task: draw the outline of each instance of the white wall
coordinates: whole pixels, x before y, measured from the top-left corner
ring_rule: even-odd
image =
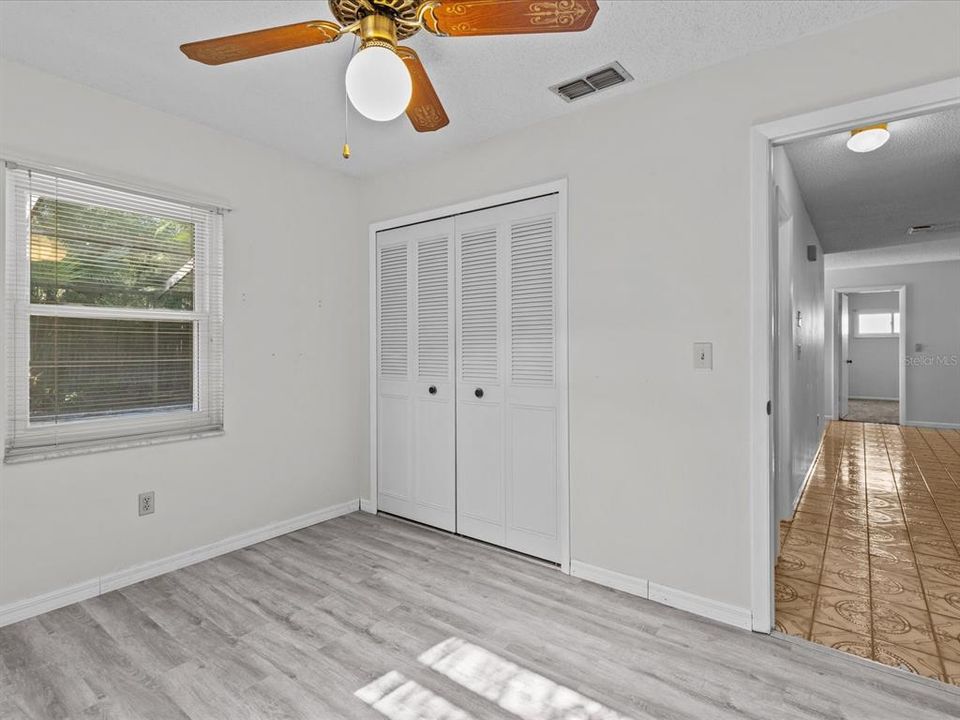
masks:
[[[960,427],[960,261],[939,262],[857,268],[827,269],[825,273],[825,290],[827,302],[827,327],[833,327],[833,305],[831,299],[836,289],[896,285],[906,285],[906,316],[905,321],[907,356],[905,420],[907,424],[942,424]],[[827,379],[825,402],[827,408],[832,408],[836,384],[832,363],[834,343],[833,333],[828,333],[825,364]],[[915,348],[919,342],[921,350]]]
[[[365,229],[357,220],[357,182],[209,129],[9,62],[1,62],[0,73],[0,153],[14,153],[78,169],[224,198],[235,210],[225,218],[225,434],[221,437],[0,467],[0,606],[355,498],[366,476],[365,445]],[[138,492],[155,489],[157,514],[139,519],[135,508]]]
[[[778,411],[778,468],[774,491],[777,517],[783,519],[791,517],[807,474],[818,452],[824,424],[821,417],[823,388],[824,340],[823,284],[824,278],[822,247],[806,208],[790,162],[784,149],[780,146],[773,153],[773,177],[779,191],[778,212],[781,218],[778,242],[779,373]],[[810,244],[816,248],[817,260],[812,262],[807,259],[807,248]]]
[[[849,370],[849,398],[899,400],[899,350],[900,342],[898,337],[857,337],[854,331],[849,339],[849,357],[853,362]],[[897,312],[899,308],[899,293],[851,293],[850,298],[851,324],[855,330],[858,313],[882,310]]]
[[[506,135],[365,183],[364,195],[378,199],[366,211],[370,222],[562,177],[569,177],[570,357],[572,556],[576,560],[741,607],[749,607],[749,237],[749,127],[753,124],[960,74],[960,5],[953,3],[908,4],[894,11],[605,102],[584,101],[584,110]],[[692,343],[714,341],[715,369],[711,374],[692,371]],[[458,123],[457,108],[450,107],[451,120]]]

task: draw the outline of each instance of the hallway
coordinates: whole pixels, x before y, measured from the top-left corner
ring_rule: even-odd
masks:
[[[927,676],[960,685],[960,436],[960,431],[834,421],[829,427],[811,476],[785,537],[776,570],[776,626],[779,631]]]

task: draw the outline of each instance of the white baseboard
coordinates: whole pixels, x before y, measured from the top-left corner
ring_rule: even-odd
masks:
[[[924,421],[907,420],[903,423],[905,426],[922,427],[920,428],[960,429],[960,423],[928,422]]]
[[[377,514],[377,505],[375,501],[370,500],[366,498],[360,498],[360,511],[372,514]]]
[[[882,401],[895,402],[899,402],[899,397],[885,397],[863,396],[849,396],[848,399],[851,400]]]
[[[750,610],[700,596],[684,591],[650,582],[649,587],[649,599],[682,610],[747,630],[752,630],[752,614]]]
[[[100,595],[100,578],[95,578],[80,583],[5,605],[0,607],[0,627],[11,624],[69,605]]]
[[[812,472],[812,469],[808,471],[803,482],[796,493],[791,503],[791,519],[796,512],[803,494]],[[815,459],[812,467],[816,465],[816,459]]]
[[[645,598],[649,597],[649,584],[647,580],[602,568],[572,559],[570,566],[570,575]]]
[[[666,605],[743,629],[752,630],[752,615],[749,609],[717,601],[639,578],[574,560],[571,563],[571,574],[576,577],[619,590]]]
[[[0,606],[0,627],[7,625],[169,572],[331,519],[357,511],[359,507],[359,501],[355,499],[349,501],[274,523],[203,546],[153,561],[111,573],[41,595]]]
[[[825,424],[820,430],[820,437],[818,443],[817,449],[805,475],[804,479],[792,502],[792,510],[791,519],[796,512],[797,508],[805,490],[807,487],[814,472],[823,449],[823,445],[826,435],[827,427]]]

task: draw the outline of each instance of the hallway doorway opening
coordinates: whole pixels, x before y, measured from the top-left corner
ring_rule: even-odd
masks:
[[[827,309],[827,321],[833,329],[832,356],[829,361],[833,371],[826,374],[833,379],[834,391],[833,411],[828,415],[841,420],[887,424],[903,424],[906,405],[906,340],[907,336],[906,285],[832,289],[832,300]]]
[[[941,166],[941,157],[960,164],[960,101],[955,94],[932,86],[764,126],[769,174],[764,192],[754,191],[767,202],[767,221],[760,230],[758,211],[754,237],[764,238],[768,271],[769,291],[767,377],[755,377],[755,390],[768,390],[767,454],[757,453],[757,474],[765,458],[768,486],[755,485],[754,506],[769,512],[755,544],[754,629],[764,631],[766,606],[772,631],[942,682],[960,685],[960,426],[960,372],[951,359],[960,357],[960,227],[955,197],[960,196],[960,175]],[[867,117],[888,127],[896,151],[861,158],[844,147]],[[925,155],[915,143],[935,143],[937,152]],[[916,217],[937,214],[941,221],[921,224]],[[914,192],[933,177],[940,180],[924,192]],[[938,229],[933,235],[917,229],[920,224]]]

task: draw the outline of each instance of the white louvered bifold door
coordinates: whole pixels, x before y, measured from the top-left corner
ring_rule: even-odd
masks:
[[[451,531],[455,530],[455,404],[453,375],[454,335],[453,219],[445,219],[377,233],[378,294],[378,506],[381,510]]]
[[[556,562],[561,559],[559,477],[561,467],[560,418],[561,391],[557,381],[557,329],[559,298],[557,275],[557,195],[553,195],[457,216],[457,275],[458,399],[457,406],[457,524],[459,533]]]

